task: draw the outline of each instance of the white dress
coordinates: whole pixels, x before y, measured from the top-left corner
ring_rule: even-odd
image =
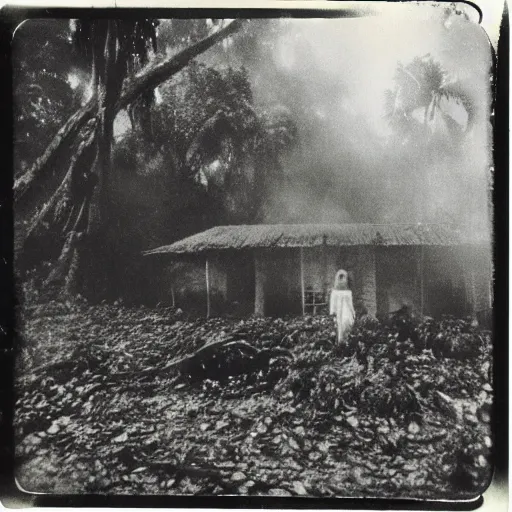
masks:
[[[337,332],[338,342],[342,342],[345,341],[354,323],[355,317],[355,313],[353,305],[352,294],[351,290],[332,290],[330,298],[330,315],[336,314]]]

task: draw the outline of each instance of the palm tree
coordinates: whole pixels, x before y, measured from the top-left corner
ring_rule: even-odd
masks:
[[[472,103],[464,92],[461,83],[450,78],[439,63],[428,54],[422,57],[415,57],[413,61],[406,65],[399,63],[394,77],[395,89],[385,91],[385,116],[389,121],[394,130],[402,136],[418,132],[428,136],[432,135],[442,122],[452,135],[466,133],[472,128],[474,116]],[[462,109],[467,116],[467,122],[462,121],[453,115],[454,107],[460,115]]]
[[[443,141],[452,147],[471,131],[475,120],[473,104],[465,93],[462,84],[458,81],[449,77],[440,64],[428,54],[422,57],[415,57],[407,66],[399,63],[394,77],[395,89],[385,91],[385,116],[388,120],[393,131],[394,141],[406,145],[410,143],[420,150],[424,161],[431,162]],[[417,201],[418,208],[417,217],[422,221],[426,218],[427,196],[429,188],[429,174],[426,170],[418,174],[419,181],[417,189],[421,196],[421,200]]]

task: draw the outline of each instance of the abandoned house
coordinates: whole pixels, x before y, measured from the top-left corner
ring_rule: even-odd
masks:
[[[326,314],[330,290],[336,271],[341,268],[348,270],[356,311],[381,316],[407,306],[416,314],[438,317],[444,314],[486,316],[490,314],[492,299],[492,263],[490,242],[484,238],[464,235],[458,230],[447,225],[349,224],[321,225],[253,225],[219,226],[144,253],[161,259],[169,270],[170,279],[165,291],[177,307],[195,301],[208,316],[227,313],[278,316],[293,314]]]

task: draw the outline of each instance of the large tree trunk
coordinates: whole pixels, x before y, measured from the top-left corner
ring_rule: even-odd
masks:
[[[52,256],[52,249],[62,247],[69,231],[83,226],[88,214],[88,209],[84,203],[89,203],[95,184],[96,176],[93,171],[97,154],[96,139],[97,123],[92,119],[84,131],[85,139],[79,142],[78,146],[72,145],[73,153],[64,178],[53,195],[31,219],[23,235],[23,242],[19,250],[16,254],[18,271],[22,271],[30,268],[38,262]]]
[[[97,230],[108,223],[110,216],[112,185],[112,164],[111,160],[114,118],[117,112],[115,107],[121,94],[122,84],[124,75],[123,68],[126,64],[126,49],[118,46],[117,21],[110,21],[107,26],[102,54],[100,74],[101,78],[98,82],[96,92],[98,100],[98,120],[99,124],[98,135],[98,155],[96,169],[98,180],[98,186],[93,199],[92,209],[94,214],[88,231]]]
[[[112,163],[112,147],[114,123],[116,109],[121,93],[126,63],[129,58],[128,51],[119,41],[118,32],[119,27],[116,21],[109,21],[106,30],[101,75],[102,79],[98,85],[97,96],[99,100],[98,113],[99,125],[97,143],[98,149],[96,171],[98,183],[89,206],[90,213],[86,236],[76,249],[76,265],[70,267],[70,274],[66,280],[67,290],[80,289],[79,284],[86,272],[90,273],[89,279],[101,283],[106,288],[99,293],[104,296],[108,291],[108,287],[116,273],[116,257],[117,253],[116,240],[119,234],[115,232],[116,207],[115,194],[116,183]]]
[[[59,131],[43,154],[26,173],[15,181],[14,188],[14,196],[17,214],[32,213],[38,204],[46,202],[65,175],[66,171],[65,166],[57,165],[63,160],[67,160],[68,155],[73,138],[79,136],[83,126],[98,112],[98,99],[95,95],[88,103],[71,116]],[[176,55],[161,62],[150,64],[125,83],[121,95],[113,108],[114,116],[120,110],[126,107],[146,91],[152,90],[187,66],[192,60],[235,32],[242,26],[244,20],[235,20],[224,28],[180,52]]]
[[[67,161],[72,155],[73,139],[80,137],[83,128],[92,117],[97,108],[96,100],[90,102],[72,115],[62,127],[44,152],[27,172],[14,182],[14,198],[16,209],[16,215],[31,215],[39,204],[45,203],[62,180],[67,168],[58,162]]]
[[[37,202],[47,202],[35,216],[30,224],[21,255],[18,259],[18,271],[27,268],[27,262],[41,255],[37,245],[42,226],[46,231],[44,235],[45,245],[53,249],[61,247],[60,255],[45,282],[46,287],[59,293],[72,294],[81,291],[87,293],[84,276],[87,274],[95,298],[108,294],[108,284],[116,272],[115,227],[111,222],[115,215],[114,211],[111,154],[114,120],[117,113],[146,91],[151,90],[183,68],[195,57],[236,30],[242,23],[238,20],[222,30],[173,57],[143,70],[122,88],[126,56],[118,43],[116,21],[111,21],[99,31],[104,36],[95,35],[94,50],[99,57],[94,60],[93,78],[94,95],[87,107],[76,113],[59,132],[43,156],[32,169],[15,183],[15,198],[18,208],[17,213],[34,211]],[[78,138],[73,145],[69,143],[72,134]],[[68,166],[62,165],[62,160],[71,162]],[[102,283],[102,291],[94,283]],[[49,195],[52,185],[55,192]],[[83,129],[85,122],[89,130]],[[100,184],[94,189],[97,180]]]
[[[78,270],[80,266],[81,258],[81,246],[83,243],[84,234],[76,231],[70,231],[67,235],[61,254],[44,283],[45,289],[53,291],[61,297],[70,296],[81,290],[78,284],[79,278]]]

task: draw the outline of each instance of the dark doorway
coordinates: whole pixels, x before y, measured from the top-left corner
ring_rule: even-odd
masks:
[[[265,314],[271,316],[297,315],[302,314],[302,306],[300,272],[300,256],[299,249],[277,249],[269,253],[267,261],[265,295]]]
[[[255,279],[254,262],[254,258],[251,252],[240,251],[231,255],[227,258],[227,264],[226,268],[227,274],[227,313],[239,316],[246,316],[252,314],[254,310]]]
[[[376,254],[377,315],[383,317],[400,309],[405,306],[418,315],[421,311],[421,286],[419,260],[419,250],[415,247],[382,247],[377,249]]]
[[[425,314],[433,317],[438,318],[444,315],[452,315],[458,317],[464,317],[470,310],[470,305],[467,301],[466,284],[463,268],[454,248],[447,248],[443,247],[437,248],[431,247],[424,250],[425,255],[424,274],[425,298]]]

